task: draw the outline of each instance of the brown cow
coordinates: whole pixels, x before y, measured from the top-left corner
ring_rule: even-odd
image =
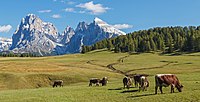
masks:
[[[97,78],[91,78],[89,84],[89,86],[92,86],[92,84],[96,84],[96,86],[99,86],[99,84],[101,80]]]
[[[123,80],[124,89],[126,87],[128,90],[132,84],[132,79],[129,77],[124,77]]]
[[[143,90],[147,91],[147,87],[149,87],[149,80],[148,82],[147,77],[143,76],[140,77],[139,88],[139,92],[140,90],[145,91]]]
[[[159,88],[161,93],[163,93],[162,88],[162,86],[167,87],[170,85],[171,85],[171,93],[174,93],[174,87],[176,87],[180,93],[181,91],[182,93],[182,89],[183,87],[180,83],[177,77],[175,76],[177,75],[169,74],[157,74],[155,77],[156,86],[155,87],[155,94],[157,94],[157,90],[159,86]]]
[[[53,86],[53,87],[57,86],[55,87],[60,86],[61,87],[62,86],[63,88],[63,81],[61,80],[55,80]]]

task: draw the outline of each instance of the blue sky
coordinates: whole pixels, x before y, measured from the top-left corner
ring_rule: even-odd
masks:
[[[53,23],[57,28],[60,33],[61,33],[67,25],[71,26],[75,29],[77,25],[80,21],[85,21],[89,23],[93,21],[94,17],[98,17],[110,24],[114,25],[127,33],[139,30],[141,30],[161,26],[161,27],[168,26],[189,26],[191,25],[196,26],[200,25],[200,0],[0,0],[0,37],[11,37],[14,32],[19,24],[22,18],[31,13],[36,15],[40,17],[44,21]]]

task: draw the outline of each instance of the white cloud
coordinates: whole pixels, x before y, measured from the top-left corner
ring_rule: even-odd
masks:
[[[12,28],[12,26],[10,25],[2,25],[4,26],[0,26],[0,32],[4,33],[2,32],[6,33],[9,32]]]
[[[66,12],[75,12],[74,8],[67,8],[63,10]]]
[[[79,11],[80,15],[81,14],[87,13],[84,11]]]
[[[88,11],[92,14],[96,15],[101,14],[107,12],[108,8],[109,9],[111,8],[105,7],[104,8],[102,4],[94,4],[93,1],[88,2],[83,4],[76,5],[76,7],[82,8],[86,10],[87,11]]]
[[[63,0],[59,1],[62,3],[65,3],[65,1]]]
[[[50,10],[41,10],[37,12],[41,13],[48,13],[52,11]]]
[[[52,15],[51,17],[56,19],[61,18],[61,15],[57,14]]]
[[[76,3],[72,1],[68,1],[67,4],[72,5]]]
[[[124,29],[133,28],[133,25],[125,24],[117,24],[113,25],[115,28],[120,29]]]

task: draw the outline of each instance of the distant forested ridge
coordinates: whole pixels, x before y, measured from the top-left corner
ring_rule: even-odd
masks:
[[[90,46],[82,46],[82,53],[85,53],[94,50],[107,48],[109,50],[114,50],[114,52],[143,52],[160,51],[164,53],[181,52],[196,52],[200,51],[200,26],[196,27],[195,26],[183,27],[178,26],[176,27],[158,27],[147,30],[142,30],[127,34],[128,35],[119,36],[115,38],[109,39],[105,39]]]

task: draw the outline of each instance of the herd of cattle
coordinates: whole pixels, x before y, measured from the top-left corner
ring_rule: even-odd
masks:
[[[183,85],[181,85],[177,77],[175,76],[177,75],[171,74],[157,74],[155,77],[155,94],[157,94],[157,89],[159,88],[161,93],[163,93],[162,89],[163,85],[165,87],[171,86],[171,93],[174,93],[174,89],[177,88],[178,91],[181,92],[183,87]],[[146,91],[149,86],[149,82],[147,78],[149,76],[145,74],[137,74],[135,75],[131,75],[130,77],[130,75],[123,78],[123,82],[124,88],[128,88],[128,90],[131,86],[133,82],[134,79],[135,88],[136,86],[137,88],[139,84],[139,91]],[[89,86],[92,86],[92,84],[96,84],[94,85],[99,86],[101,84],[102,86],[106,86],[108,82],[108,78],[106,77],[101,78],[103,79],[95,78],[91,78],[89,81]],[[59,87],[63,86],[63,81],[61,80],[55,80],[53,86],[54,87],[61,86]]]

